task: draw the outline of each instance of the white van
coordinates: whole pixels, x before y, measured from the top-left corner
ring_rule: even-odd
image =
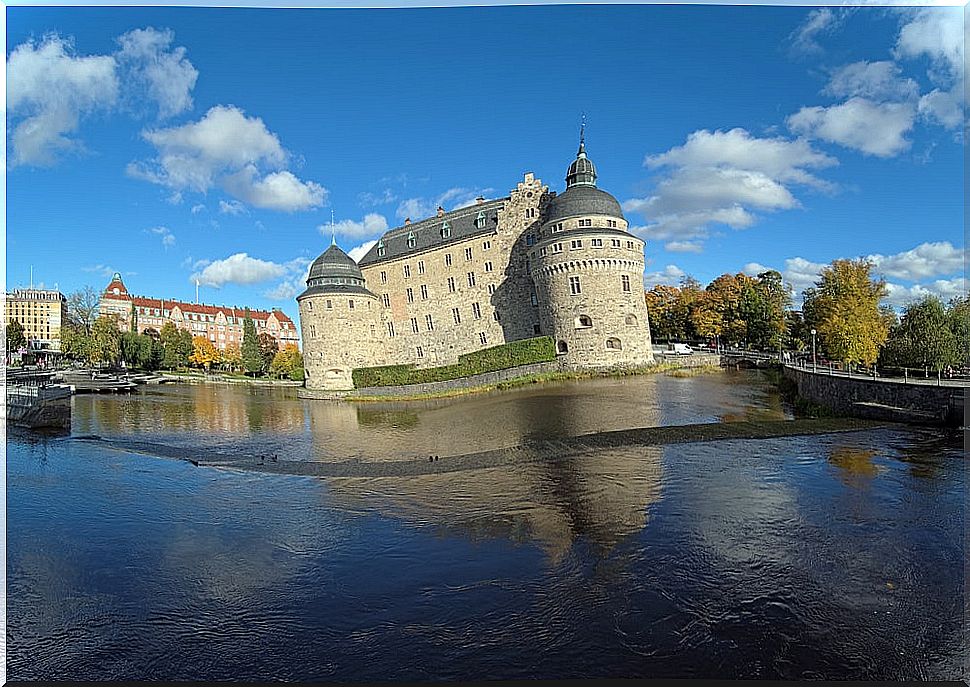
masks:
[[[680,343],[674,343],[670,345],[670,352],[676,355],[693,355],[693,350],[688,344]]]

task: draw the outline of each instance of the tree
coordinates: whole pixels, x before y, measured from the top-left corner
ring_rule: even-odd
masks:
[[[120,338],[120,356],[127,366],[131,367],[135,367],[139,366],[139,361],[142,356],[141,349],[142,343],[139,335],[128,332],[122,332]]]
[[[781,274],[773,269],[759,274],[755,281],[747,277],[742,281],[741,296],[738,311],[745,324],[745,338],[749,345],[759,349],[775,351],[780,348],[786,328],[785,313],[791,302],[789,289],[783,284]]]
[[[927,296],[906,306],[904,313],[897,326],[893,327],[882,353],[881,358],[884,364],[903,367],[929,368],[935,370],[941,370],[948,366],[958,364],[960,359],[957,343],[957,337],[951,329],[949,314],[940,299],[935,296]]]
[[[720,321],[720,336],[726,343],[741,344],[747,342],[748,334],[748,328],[742,310],[742,299],[746,288],[750,287],[753,279],[742,273],[736,274],[724,274],[718,277],[709,284],[706,289],[709,301],[707,306],[719,315]]]
[[[116,364],[121,356],[121,333],[115,318],[105,316],[97,319],[92,326],[91,335],[91,342],[88,357],[89,362],[99,366]]]
[[[645,297],[651,334],[651,338],[655,341],[669,341],[683,336],[685,324],[681,319],[678,312],[678,306],[680,298],[680,289],[674,286],[658,284],[645,293]]]
[[[962,298],[955,298],[950,301],[947,314],[949,327],[954,335],[958,356],[958,364],[964,366],[970,366],[970,297],[966,296]]]
[[[287,376],[294,381],[302,381],[304,377],[303,357],[298,348],[295,344],[287,344],[275,356],[269,368],[271,373],[277,377]]]
[[[197,336],[192,339],[194,349],[192,354],[189,358],[190,362],[203,368],[208,372],[212,364],[219,360],[219,353],[212,342],[207,338],[203,336]]]
[[[244,370],[255,374],[261,372],[263,368],[263,359],[259,347],[254,323],[247,308],[245,312],[243,327],[243,339],[241,350],[242,365]]]
[[[193,353],[192,337],[188,331],[181,330],[172,322],[166,322],[160,331],[159,338],[163,348],[163,355],[162,366],[168,369],[176,369],[187,365],[189,355]]]
[[[236,342],[229,342],[224,349],[220,351],[220,357],[219,362],[223,369],[231,371],[237,370],[241,364],[242,359],[240,345]]]
[[[268,333],[264,332],[256,336],[261,358],[263,362],[262,371],[264,372],[268,371],[276,355],[279,351],[279,344],[276,338]]]
[[[80,325],[70,323],[62,326],[60,335],[61,339],[61,352],[72,359],[87,362],[90,357],[92,339],[90,334],[83,329]]]
[[[803,311],[807,324],[817,330],[823,349],[829,357],[850,364],[859,363],[870,365],[876,361],[880,348],[888,337],[888,323],[879,308],[880,301],[886,294],[885,281],[870,278],[872,263],[865,260],[836,260],[823,269],[816,286],[805,291]]]
[[[68,317],[73,324],[83,329],[85,333],[90,334],[94,324],[98,317],[100,302],[100,296],[94,288],[88,285],[70,294],[67,298]]]
[[[12,319],[6,328],[6,350],[9,352],[16,352],[27,345],[27,341],[22,324],[16,319]]]

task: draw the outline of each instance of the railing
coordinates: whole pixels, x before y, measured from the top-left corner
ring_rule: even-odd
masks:
[[[935,374],[927,368],[917,370],[913,368],[879,368],[875,367],[850,369],[839,363],[827,361],[824,364],[801,360],[792,360],[784,364],[791,367],[815,373],[859,379],[867,379],[906,384],[961,387],[970,386],[970,376],[963,374],[952,374],[948,376],[942,371],[936,370]]]

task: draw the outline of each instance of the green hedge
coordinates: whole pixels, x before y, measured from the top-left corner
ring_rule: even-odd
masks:
[[[549,337],[546,336],[517,341],[484,349],[460,356],[457,364],[433,368],[415,369],[412,364],[353,369],[352,377],[356,388],[379,386],[397,386],[450,380],[527,364],[551,361],[555,359],[555,349],[553,340]]]

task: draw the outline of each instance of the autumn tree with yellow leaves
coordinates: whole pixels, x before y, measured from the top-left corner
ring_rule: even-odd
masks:
[[[192,338],[193,346],[193,353],[189,357],[190,363],[202,367],[208,372],[212,364],[218,362],[220,357],[219,352],[214,345],[207,337],[197,336]]]

